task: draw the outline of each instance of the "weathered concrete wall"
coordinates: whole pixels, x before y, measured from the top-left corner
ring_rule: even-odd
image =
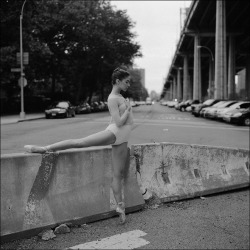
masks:
[[[4,236],[28,230],[40,228],[68,221],[83,219],[82,222],[87,222],[109,217],[114,216],[115,204],[113,193],[111,187],[112,173],[111,148],[107,147],[98,149],[86,149],[66,151],[41,155],[37,154],[13,154],[1,156],[1,236]],[[127,176],[124,191],[126,206],[126,211],[135,211],[139,209],[144,205],[144,201],[138,187],[136,179],[136,170],[129,167],[129,158],[128,156],[127,167]]]
[[[57,153],[40,155],[36,154],[13,154],[1,156],[1,239],[10,236],[13,240],[13,235],[29,231],[34,232],[43,228],[69,221],[80,221],[84,223],[110,217],[115,215],[115,204],[112,190],[110,186],[112,175],[111,147],[96,149],[69,150]],[[151,193],[157,196],[164,202],[188,198],[249,186],[249,150],[193,145],[166,143],[133,145],[126,164],[127,176],[124,186],[124,193],[127,212],[135,211],[142,208],[145,199],[149,198]]]
[[[150,193],[152,193],[158,197],[164,202],[199,196],[238,188],[249,186],[249,150],[241,149],[225,148],[205,146],[167,143],[146,144],[133,145],[131,150],[134,155],[130,165],[137,169],[139,185],[142,192],[147,190]]]

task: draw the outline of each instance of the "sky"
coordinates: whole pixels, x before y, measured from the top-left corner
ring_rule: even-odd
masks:
[[[118,9],[127,11],[127,14],[134,23],[135,21],[135,26],[131,31],[136,34],[135,41],[140,44],[143,57],[134,59],[134,66],[137,68],[145,68],[145,86],[147,89],[149,94],[153,90],[160,94],[162,91],[164,83],[164,77],[165,79],[172,61],[179,38],[181,25],[180,22],[181,19],[180,14],[180,8],[185,8],[189,7],[192,1],[165,0],[163,1],[152,0],[148,1],[143,0],[137,1],[132,0],[128,1],[120,1],[112,0],[111,5]]]

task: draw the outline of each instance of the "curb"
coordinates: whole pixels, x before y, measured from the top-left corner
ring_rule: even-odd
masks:
[[[37,117],[35,118],[30,118],[17,120],[17,122],[22,122],[34,120],[43,119],[46,117]]]
[[[35,118],[30,118],[22,119],[18,120],[20,119],[15,119],[8,121],[2,121],[5,120],[1,118],[1,122],[0,124],[3,125],[13,124],[15,123],[28,121],[42,119],[45,117],[33,117]]]

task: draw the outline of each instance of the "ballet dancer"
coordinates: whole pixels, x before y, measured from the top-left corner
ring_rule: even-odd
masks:
[[[124,174],[128,150],[127,146],[129,137],[131,133],[133,124],[133,116],[130,104],[120,93],[122,91],[126,91],[130,86],[130,74],[125,69],[118,68],[113,71],[111,79],[112,85],[112,90],[108,98],[108,106],[111,117],[108,127],[102,131],[88,136],[84,138],[64,140],[47,146],[25,145],[24,147],[27,152],[34,153],[44,153],[73,148],[84,148],[94,146],[112,145],[112,163],[113,167],[112,188],[117,205],[116,206],[116,211],[119,215],[120,223],[124,224],[126,220],[125,211],[125,204],[122,195],[122,182],[124,178]]]

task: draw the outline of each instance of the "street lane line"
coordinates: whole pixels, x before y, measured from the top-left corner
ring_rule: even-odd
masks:
[[[146,233],[140,230],[135,230],[120,234],[119,234],[99,240],[77,245],[69,248],[67,249],[135,249],[141,247],[150,243],[150,242],[147,241],[139,237],[147,235],[146,234]]]
[[[184,124],[178,124],[173,122],[171,123],[168,122],[156,123],[145,121],[143,123],[139,122],[135,122],[134,125],[135,126],[141,125],[156,126],[170,126],[179,127],[183,127],[188,128],[186,127],[195,128],[199,128],[216,129],[232,130],[245,131],[249,131],[249,127],[244,128],[230,127],[225,127],[217,126],[215,123],[215,126],[205,126],[206,123],[185,122],[181,122]],[[104,121],[87,121],[84,123],[93,123],[98,124],[103,123],[108,125],[108,123]],[[192,126],[191,124],[197,124],[196,126]]]
[[[233,128],[223,127],[218,127],[214,126],[216,127],[202,126],[195,126],[183,125],[179,125],[177,124],[173,125],[167,124],[167,126],[181,127],[190,128],[200,128],[211,129],[215,129],[230,130],[234,130],[245,131],[249,131],[249,129],[245,128],[247,129],[241,128],[237,128],[231,127]],[[145,125],[149,125],[147,124],[142,124]],[[158,124],[153,124],[156,125]]]

